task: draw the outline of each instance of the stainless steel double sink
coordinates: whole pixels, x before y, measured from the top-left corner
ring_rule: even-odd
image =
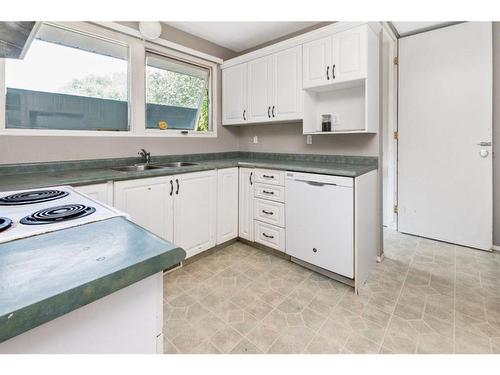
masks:
[[[124,172],[138,172],[150,170],[163,169],[175,168],[198,165],[200,163],[186,162],[167,162],[169,163],[140,164],[111,168],[112,170]]]

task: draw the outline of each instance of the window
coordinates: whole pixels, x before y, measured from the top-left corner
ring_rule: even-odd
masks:
[[[107,131],[129,131],[128,110],[128,46],[98,37],[49,24],[43,23],[24,60],[5,59],[5,86],[6,92],[5,125],[6,129],[102,130]]]
[[[146,129],[161,129],[197,132],[208,132],[212,130],[211,111],[210,78],[210,69],[153,53],[147,51],[146,56]]]

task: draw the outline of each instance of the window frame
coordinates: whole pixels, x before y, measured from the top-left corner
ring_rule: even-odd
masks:
[[[218,98],[217,93],[219,64],[158,44],[166,41],[149,42],[139,38],[137,33],[131,36],[124,32],[112,30],[105,27],[87,22],[43,22],[43,23],[72,31],[80,32],[128,46],[128,131],[63,130],[59,129],[10,129],[6,127],[5,106],[6,95],[5,78],[5,60],[0,58],[0,136],[8,135],[17,136],[65,136],[130,137],[178,137],[201,138],[212,138],[217,137],[217,118]],[[146,50],[156,54],[181,60],[191,64],[202,66],[210,70],[209,85],[210,102],[209,111],[209,119],[211,126],[211,130],[206,132],[200,132],[193,130],[186,133],[179,129],[146,129]]]

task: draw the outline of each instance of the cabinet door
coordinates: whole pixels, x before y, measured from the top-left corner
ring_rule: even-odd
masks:
[[[223,169],[217,171],[217,245],[237,237],[238,235],[238,167]]]
[[[331,71],[332,47],[332,37],[327,37],[303,44],[303,88],[317,87],[331,83]]]
[[[100,202],[108,205],[113,207],[113,182],[109,182],[107,183],[95,184],[75,187],[76,190]]]
[[[301,70],[302,50],[300,46],[297,46],[273,55],[273,97],[271,113],[273,120],[283,121],[284,120],[296,120],[302,118],[301,103],[302,88],[301,79],[302,74]]]
[[[268,56],[248,62],[248,121],[253,123],[258,122],[272,121],[271,109],[273,98],[273,79],[272,75],[273,71],[273,58]]]
[[[215,170],[191,173],[174,176],[175,187],[174,198],[174,240],[175,244],[183,248],[189,257],[215,246],[216,238],[216,195],[217,175]]]
[[[222,107],[223,113],[223,125],[232,124],[245,123],[248,117],[247,114],[247,64],[246,63],[227,68],[223,70],[222,75],[223,87],[222,91],[223,101]]]
[[[118,209],[129,214],[132,221],[162,238],[169,241],[173,242],[173,200],[171,178],[159,177],[115,182],[114,186],[115,206]]]
[[[331,69],[333,73],[332,77],[334,82],[346,81],[366,78],[367,54],[367,40],[368,26],[365,25],[338,33],[333,35],[333,64]]]
[[[239,237],[253,242],[254,240],[253,208],[254,192],[254,169],[250,168],[239,168]]]

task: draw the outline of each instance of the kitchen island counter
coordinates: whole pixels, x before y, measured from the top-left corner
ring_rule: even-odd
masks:
[[[45,323],[62,316],[156,274],[160,274],[163,270],[181,262],[185,257],[184,250],[156,236],[122,217],[116,217],[106,220],[87,224],[32,237],[0,244],[0,342],[8,343],[12,338]]]

